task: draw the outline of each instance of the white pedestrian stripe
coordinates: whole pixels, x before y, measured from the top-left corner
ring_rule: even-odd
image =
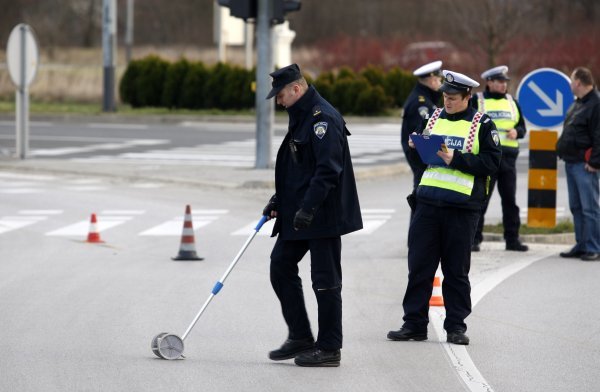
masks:
[[[85,236],[89,233],[90,225],[90,219],[87,219],[46,233],[47,236]],[[117,216],[97,215],[97,223],[98,233],[120,225],[132,219],[130,216]]]
[[[184,216],[178,216],[138,234],[141,236],[181,236],[183,228]],[[192,223],[194,231],[211,223],[218,219],[221,216],[228,213],[228,210],[217,209],[213,210],[192,210]]]
[[[18,216],[7,216],[0,218],[0,234],[26,227],[47,219],[49,215],[58,215],[62,213],[62,210],[20,210]]]
[[[5,216],[0,219],[0,234],[25,227],[34,224],[43,220],[47,219],[47,217],[41,216]]]
[[[93,152],[97,151],[126,149],[133,147],[156,145],[165,144],[169,143],[169,140],[157,139],[132,139],[109,143],[100,143],[77,147],[52,148],[44,149],[32,149],[30,153],[31,156],[58,156]]]
[[[356,232],[350,233],[350,235],[368,235],[373,233],[390,219],[391,219],[393,213],[395,213],[395,209],[363,209],[361,210],[363,221],[363,229]]]
[[[237,230],[231,233],[231,235],[243,235],[247,236],[253,232],[258,222],[258,219]],[[264,236],[270,236],[272,232],[275,219],[271,219],[264,223],[257,235]]]
[[[21,210],[20,209],[19,214],[26,215],[58,215],[63,213],[63,210]]]

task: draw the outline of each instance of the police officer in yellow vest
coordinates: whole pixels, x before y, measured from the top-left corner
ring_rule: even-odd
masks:
[[[416,206],[409,230],[408,283],[403,302],[404,313],[402,329],[388,332],[387,339],[399,341],[427,339],[429,301],[432,293],[434,276],[439,264],[444,275],[442,289],[446,311],[444,325],[449,343],[464,345],[469,344],[469,339],[465,334],[467,327],[464,321],[471,311],[469,272],[471,256],[471,246],[483,204],[486,199],[488,178],[497,171],[501,160],[501,152],[499,138],[495,125],[487,115],[477,112],[469,103],[472,89],[480,84],[465,75],[453,71],[443,70],[444,82],[442,87],[444,107],[436,110],[424,125],[423,134],[438,134],[445,137],[445,146],[436,153],[444,162],[440,165],[428,165],[416,190]]]
[[[472,98],[471,103],[475,108],[491,117],[497,128],[502,149],[502,161],[497,174],[491,177],[490,188],[490,198],[497,182],[502,204],[504,235],[506,245],[505,249],[512,251],[528,251],[528,246],[521,243],[519,239],[519,229],[521,224],[519,214],[519,208],[516,203],[516,162],[519,151],[519,144],[518,139],[522,139],[526,133],[525,123],[518,102],[507,92],[508,76],[508,66],[502,65],[490,69],[482,73],[481,77],[486,81],[486,87],[484,92],[479,92]],[[484,216],[488,207],[489,201],[489,196],[484,206],[472,247],[472,251],[479,251],[483,236]]]

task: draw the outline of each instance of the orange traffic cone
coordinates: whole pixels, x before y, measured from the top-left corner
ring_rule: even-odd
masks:
[[[91,215],[89,232],[87,238],[87,242],[92,243],[102,243],[105,242],[101,240],[99,232],[97,226],[97,220],[96,215],[97,214],[93,213]]]
[[[431,296],[429,304],[431,306],[444,306],[444,304],[441,286],[441,278],[439,272],[439,268],[437,272],[436,270],[436,276],[434,277],[433,286],[432,296]]]
[[[184,221],[182,233],[181,242],[179,252],[177,256],[172,258],[174,260],[203,260],[203,258],[197,256],[195,245],[195,240],[190,205],[187,205],[186,208]]]

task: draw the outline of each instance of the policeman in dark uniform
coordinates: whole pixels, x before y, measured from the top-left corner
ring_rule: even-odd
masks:
[[[456,72],[443,70],[445,80],[442,86],[444,108],[435,110],[420,133],[444,135],[445,144],[437,153],[445,165],[429,165],[423,174],[416,192],[416,206],[409,230],[408,283],[403,302],[404,313],[402,329],[388,332],[388,339],[401,341],[408,340],[427,340],[427,333],[429,302],[432,292],[435,273],[440,263],[444,277],[442,290],[446,312],[444,327],[447,333],[447,342],[464,345],[469,344],[469,339],[465,334],[467,327],[464,321],[471,311],[469,274],[472,242],[486,195],[488,177],[497,171],[501,158],[499,137],[494,124],[488,116],[478,112],[469,105],[472,88],[480,85],[467,76]]]
[[[413,173],[413,188],[416,188],[420,180],[422,174],[426,167],[419,158],[415,150],[410,148],[408,144],[409,135],[421,128],[423,120],[428,120],[431,115],[440,103],[441,99],[441,93],[439,89],[441,85],[441,73],[442,61],[435,61],[424,65],[414,70],[413,74],[418,77],[418,82],[407,98],[403,107],[403,117],[401,135],[401,141],[403,150],[407,161]]]
[[[342,339],[342,312],[341,235],[362,229],[362,221],[352,163],[347,138],[350,134],[341,115],[303,78],[297,65],[293,64],[272,73],[272,89],[267,98],[276,97],[276,102],[287,109],[289,117],[289,128],[277,154],[275,170],[275,193],[263,211],[263,215],[276,218],[272,236],[278,236],[271,255],[270,277],[273,288],[281,304],[283,315],[288,327],[288,338],[280,348],[269,353],[269,358],[273,360],[295,359],[295,363],[300,366],[340,366]],[[298,274],[298,263],[309,250],[311,257],[311,273],[312,285],[318,304],[318,335],[315,343],[305,307],[301,280]]]
[[[526,130],[525,122],[518,103],[507,91],[507,86],[509,79],[507,66],[503,65],[489,69],[480,75],[486,82],[485,91],[477,93],[471,100],[472,105],[478,110],[485,113],[492,118],[498,130],[502,151],[502,159],[500,167],[497,173],[491,177],[489,196],[485,203],[474,240],[472,251],[479,251],[483,236],[484,216],[487,210],[490,198],[497,182],[502,204],[504,236],[506,244],[505,250],[518,251],[528,251],[528,246],[521,243],[519,236],[520,223],[519,208],[516,202],[516,187],[517,183],[516,162],[519,152],[519,139],[525,138]]]

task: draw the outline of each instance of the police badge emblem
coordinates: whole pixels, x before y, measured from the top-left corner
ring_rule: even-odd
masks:
[[[322,139],[326,133],[328,125],[328,123],[326,122],[318,122],[313,125],[313,128],[316,136],[320,139]]]
[[[425,120],[428,120],[429,118],[429,108],[425,106],[422,106],[418,108],[419,115]]]
[[[490,133],[492,133],[492,138],[496,146],[498,146],[500,142],[500,138],[498,132],[494,130]]]

